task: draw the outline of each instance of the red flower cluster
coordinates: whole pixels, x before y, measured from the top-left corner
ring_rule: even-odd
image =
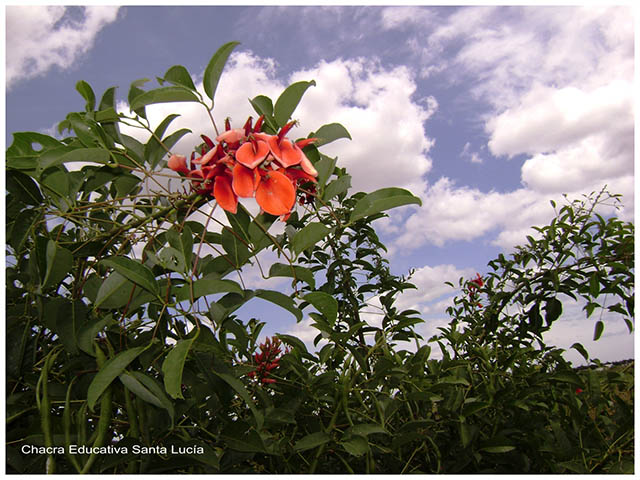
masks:
[[[575,391],[576,394],[580,394],[584,391],[580,388],[576,388]]]
[[[271,384],[276,383],[276,379],[268,378],[271,371],[279,366],[279,356],[282,351],[281,348],[281,341],[276,337],[266,338],[266,341],[260,345],[261,352],[254,354],[254,360],[257,365],[256,370],[249,372],[248,376],[252,378],[256,377],[264,384]]]
[[[469,295],[472,300],[474,299],[477,292],[475,291],[479,288],[483,287],[484,283],[482,278],[479,273],[476,273],[476,278],[471,279],[469,282]],[[478,307],[482,308],[482,304],[481,303],[477,303]]]
[[[236,214],[239,197],[255,197],[262,210],[270,214],[287,218],[295,203],[297,187],[306,182],[316,182],[318,173],[301,148],[317,141],[313,138],[293,142],[285,137],[296,122],[287,123],[275,136],[260,132],[265,117],[261,116],[253,127],[251,116],[242,129],[231,129],[229,122],[226,122],[226,131],[216,138],[217,146],[206,136],[202,136],[206,144],[198,158],[192,153],[191,170],[187,165],[186,157],[181,155],[172,155],[168,162],[169,168],[186,176],[191,179],[194,187],[199,193],[212,195],[222,208]],[[193,165],[199,165],[200,169],[195,169]]]

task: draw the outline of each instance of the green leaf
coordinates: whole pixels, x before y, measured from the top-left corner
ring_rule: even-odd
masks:
[[[318,147],[332,142],[336,140],[341,138],[345,138],[352,139],[345,127],[338,123],[333,123],[324,125],[318,129],[318,131],[311,134],[310,137],[315,137],[319,140],[314,144]]]
[[[132,392],[146,402],[156,406],[160,408],[164,408],[162,402],[151,392],[137,379],[127,372],[126,371],[119,375],[120,381]]]
[[[324,155],[321,155],[319,160],[314,164],[314,166],[318,172],[318,176],[317,178],[318,184],[318,188],[323,189],[329,179],[333,173],[335,169],[336,162],[337,160]]]
[[[593,273],[590,277],[589,284],[589,291],[590,295],[594,298],[598,297],[598,296],[600,292],[600,285],[599,278],[597,273]]]
[[[171,149],[183,136],[192,132],[191,130],[186,128],[182,128],[164,138],[162,141],[166,148]],[[157,165],[157,161],[156,163],[152,163],[152,167],[155,168]],[[162,157],[160,155],[160,160]]]
[[[588,363],[589,360],[589,355],[588,353],[582,344],[578,343],[575,343],[570,347],[577,350]]]
[[[438,380],[437,384],[447,384],[460,385],[469,386],[470,385],[468,381],[466,379],[453,376],[448,376],[442,378]]]
[[[564,371],[562,372],[558,372],[552,375],[550,378],[552,380],[564,383],[568,383],[579,386],[583,386],[583,382],[577,374],[569,371]]]
[[[304,342],[297,337],[285,334],[276,333],[276,336],[284,343],[291,346],[295,349],[302,355],[306,357],[309,356],[308,351]]]
[[[177,114],[170,114],[160,123],[144,147],[144,156],[146,161],[154,168],[166,153],[164,146],[160,143],[159,138],[161,141],[166,130],[172,121],[180,116]]]
[[[129,372],[129,374],[134,377],[148,389],[160,402],[165,410],[167,410],[173,422],[175,414],[173,404],[157,381],[149,376],[137,371]]]
[[[191,90],[196,91],[196,89],[192,79],[189,73],[185,67],[181,65],[174,65],[168,69],[163,78],[165,81],[188,88]]]
[[[101,123],[111,123],[116,122],[120,120],[120,118],[118,114],[114,108],[109,107],[109,108],[102,110],[96,112],[94,117],[96,122]]]
[[[272,117],[273,113],[273,104],[270,98],[263,95],[259,95],[249,100],[254,109],[258,115],[263,115],[266,117]]]
[[[113,183],[115,185],[118,197],[123,197],[132,193],[139,185],[142,179],[135,175],[120,173],[122,174],[117,175]]]
[[[93,347],[93,342],[99,332],[105,327],[116,323],[111,314],[110,314],[95,322],[88,325],[85,325],[79,329],[77,337],[77,344],[79,348],[89,355],[95,356],[95,351]]]
[[[47,151],[40,159],[37,166],[37,174],[39,175],[48,168],[68,163],[77,162],[89,162],[103,164],[111,164],[109,151],[101,148],[78,148],[62,147],[56,149]]]
[[[510,451],[515,450],[516,446],[508,446],[504,445],[506,446],[494,446],[484,447],[479,450],[485,451],[489,453],[506,453]]]
[[[346,440],[339,442],[346,452],[353,456],[360,456],[366,454],[369,450],[369,445],[367,439],[361,436],[357,435],[349,435]]]
[[[315,280],[313,272],[309,269],[305,267],[295,265],[295,267],[287,264],[275,263],[270,268],[269,277],[289,277],[294,278],[298,281],[303,281],[309,285],[313,290],[315,287]]]
[[[483,409],[488,407],[490,405],[488,402],[478,401],[471,401],[463,405],[462,414],[464,417],[468,417]]]
[[[241,452],[254,453],[267,453],[262,439],[259,433],[252,429],[245,431],[238,431],[233,423],[221,432],[220,436],[224,443],[229,449]]]
[[[123,384],[132,392],[146,402],[166,410],[172,421],[172,428],[175,417],[175,411],[172,403],[160,386],[154,379],[140,372],[128,372],[124,371],[119,377]]]
[[[46,249],[46,272],[45,277],[42,283],[42,289],[45,289],[50,286],[58,285],[66,276],[73,266],[73,256],[70,251],[57,245],[55,241],[49,239]]]
[[[160,103],[181,102],[199,102],[199,98],[192,92],[184,87],[176,86],[172,86],[168,87],[163,87],[145,92],[135,97],[130,105],[131,110],[136,111],[142,109],[148,105]]]
[[[159,295],[159,286],[152,271],[147,267],[138,261],[122,256],[116,256],[102,260],[100,263],[114,269],[117,272],[129,280],[155,295]]]
[[[598,320],[595,326],[594,333],[594,338],[593,336],[594,341],[597,341],[601,336],[604,330],[604,323],[600,320]]]
[[[259,430],[261,429],[264,422],[264,417],[257,409],[249,393],[242,382],[230,374],[213,371],[213,373],[232,387],[245,402],[252,412],[255,418]]]
[[[24,204],[33,205],[40,205],[44,199],[35,181],[27,175],[17,170],[7,169],[6,174],[6,189]]]
[[[551,325],[551,323],[558,319],[562,313],[562,303],[556,298],[554,297],[547,300],[544,307],[545,311],[545,320],[547,325]]]
[[[150,346],[150,345],[132,348],[119,353],[114,357],[108,360],[96,375],[88,387],[87,396],[88,407],[93,411],[93,407],[101,395],[113,381],[117,377],[121,374],[128,365]]]
[[[296,233],[291,240],[291,245],[292,249],[296,255],[319,242],[333,231],[320,222],[315,222],[308,224]]]
[[[181,234],[174,229],[168,230],[166,233],[169,243],[174,250],[178,252],[180,260],[185,266],[185,267],[190,269],[192,256],[193,244],[193,233],[189,226],[185,225]]]
[[[274,108],[274,115],[277,125],[281,128],[287,123],[300,101],[302,97],[308,88],[317,84],[313,80],[308,82],[306,81],[297,82],[286,88],[276,101]]]
[[[247,246],[229,229],[225,228],[222,232],[221,237],[221,243],[225,251],[228,254],[227,259],[232,263],[235,268],[239,268],[247,262],[251,255],[251,254]]]
[[[231,292],[243,295],[243,291],[239,284],[231,280],[220,280],[215,274],[195,281],[193,284],[193,300],[205,296],[225,292]],[[176,301],[183,301],[191,299],[191,288],[188,284],[179,288],[176,292]]]
[[[418,197],[413,196],[410,191],[400,188],[391,187],[377,190],[364,196],[357,202],[351,215],[350,221],[354,221],[389,209],[411,204],[423,205],[421,201]]]
[[[89,112],[93,111],[95,108],[96,97],[90,85],[84,80],[79,80],[76,85],[76,89],[82,96],[86,101],[85,111]]]
[[[278,305],[292,313],[296,317],[297,321],[301,321],[303,317],[303,313],[296,307],[291,297],[280,292],[271,290],[258,289],[254,292],[256,297],[258,297]]]
[[[352,432],[357,435],[360,435],[365,437],[371,434],[390,434],[385,428],[380,425],[374,424],[359,424],[352,427]]]
[[[329,201],[334,197],[346,192],[351,186],[351,175],[345,175],[333,181],[326,187],[322,196],[323,201]]]
[[[94,304],[96,308],[104,308],[109,309],[122,307],[127,304],[131,296],[132,289],[135,285],[119,273],[114,270],[101,285],[97,293],[96,299]]]
[[[337,318],[338,308],[338,302],[334,297],[324,292],[316,291],[317,292],[312,292],[304,296],[303,299],[312,305],[321,313],[325,316],[329,324],[333,326]]]
[[[185,361],[188,353],[199,332],[197,329],[195,335],[191,338],[178,341],[166,357],[162,365],[162,370],[164,377],[164,384],[166,392],[174,399],[178,398],[183,399],[181,385],[182,387],[182,378]]]
[[[293,447],[294,451],[299,452],[315,448],[329,442],[331,439],[327,433],[323,432],[316,432],[305,436],[295,443]]]
[[[220,78],[225,65],[232,51],[241,42],[233,41],[221,46],[215,53],[210,60],[204,72],[203,85],[205,92],[212,101],[214,100],[215,94],[218,84]]]
[[[263,126],[268,134],[269,133],[274,134],[278,131],[278,127],[273,117],[273,104],[270,98],[263,95],[260,95],[248,100],[254,109],[259,115],[264,116],[264,122]]]
[[[111,87],[106,90],[101,99],[98,109],[103,110],[110,108],[115,109],[116,105],[115,99],[115,95],[116,87]]]

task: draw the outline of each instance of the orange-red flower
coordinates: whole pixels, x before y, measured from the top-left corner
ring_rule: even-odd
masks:
[[[472,279],[470,282],[476,286],[479,287],[483,287],[484,283],[482,278],[479,273],[476,273],[476,278]]]
[[[192,155],[191,170],[187,167],[186,158],[175,154],[169,159],[169,168],[188,176],[192,181],[192,186],[198,193],[212,195],[222,208],[232,213],[237,213],[238,198],[255,197],[257,202],[264,212],[286,219],[294,206],[298,187],[308,182],[316,182],[317,171],[301,149],[316,141],[315,138],[301,140],[295,143],[285,137],[296,122],[287,123],[275,136],[260,132],[264,119],[261,115],[254,127],[250,116],[242,129],[231,129],[229,120],[225,121],[226,131],[216,137],[217,145],[207,137],[202,135],[205,142],[200,155],[197,159]],[[308,202],[308,197],[314,190],[302,192]]]
[[[278,171],[272,171],[262,174],[256,192],[256,200],[263,210],[270,214],[278,216],[288,214],[291,210],[295,202],[296,190],[290,179],[286,176]]]
[[[281,348],[281,341],[276,337],[267,338],[260,346],[261,353],[255,353],[253,358],[256,365],[256,370],[249,372],[248,376],[252,378],[256,377],[264,384],[271,384],[276,383],[276,380],[272,378],[268,378],[271,371],[279,366],[279,356],[282,351]]]
[[[187,166],[186,157],[182,155],[172,155],[168,161],[168,167],[173,170],[177,172],[182,173],[186,175],[190,172],[189,168]]]

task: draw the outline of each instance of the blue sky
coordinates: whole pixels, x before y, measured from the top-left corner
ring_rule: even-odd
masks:
[[[301,122],[297,132],[302,136],[326,123],[340,122],[350,131],[354,141],[341,140],[322,148],[353,175],[353,191],[393,186],[407,188],[422,198],[423,207],[405,207],[375,225],[389,248],[394,273],[417,269],[413,281],[419,288],[399,298],[400,307],[419,309],[427,321],[420,331],[428,337],[447,320],[444,310],[454,292],[442,282],[485,272],[487,261],[523,242],[530,226],[544,224],[554,215],[548,200],[561,200],[564,192],[573,199],[607,185],[612,192],[624,194],[625,209],[619,214],[626,220],[634,219],[634,21],[631,7],[374,7],[370,6],[282,7],[159,6],[91,7],[6,7],[6,145],[11,144],[11,132],[28,130],[51,133],[68,112],[83,110],[84,101],[73,88],[78,79],[88,81],[99,95],[110,86],[118,86],[119,109],[125,111],[129,83],[137,78],[161,76],[171,65],[184,64],[198,84],[211,54],[223,43],[233,40],[242,42],[232,56],[219,87],[214,115],[219,123],[228,115],[239,125],[252,111],[246,99],[262,93],[275,98],[290,82],[315,79],[294,116]],[[585,320],[578,307],[568,309],[545,339],[565,349],[578,340],[602,361],[633,358],[634,341],[621,320],[608,321],[603,339],[591,343],[594,319]],[[157,123],[174,110],[183,116],[171,126],[191,128],[197,134],[185,137],[173,150],[188,155],[201,132],[212,136],[209,119],[189,105],[168,104],[147,109]],[[266,333],[293,333],[310,342],[314,335],[305,321],[297,325],[292,316],[261,304]],[[285,288],[283,284],[245,273],[251,287]],[[569,352],[566,357],[578,361],[579,355]]]

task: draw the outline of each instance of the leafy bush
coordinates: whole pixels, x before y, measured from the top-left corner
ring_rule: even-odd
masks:
[[[141,81],[132,82],[128,97],[132,115],[115,111],[115,88],[107,89],[98,103],[91,86],[81,81],[75,86],[86,101],[86,111],[70,113],[59,125],[63,140],[32,132],[17,132],[6,154],[7,216],[7,470],[16,473],[499,473],[633,472],[633,364],[609,369],[592,360],[589,368],[577,370],[564,360],[560,349],[545,345],[542,335],[562,314],[562,302],[583,298],[587,317],[602,308],[621,316],[633,330],[633,225],[596,214],[596,205],[618,199],[605,193],[562,207],[555,219],[509,259],[501,254],[486,276],[459,280],[462,291],[448,311],[452,322],[428,343],[415,330],[423,321],[416,310],[400,310],[394,305],[401,292],[414,287],[409,279],[392,274],[372,222],[392,208],[421,202],[408,191],[394,187],[349,196],[350,176],[319,148],[349,133],[334,122],[299,140],[287,139],[293,111],[313,81],[293,83],[274,101],[262,95],[250,100],[260,119],[219,132],[211,114],[217,83],[236,41],[218,49],[205,70],[202,95],[183,66],[170,67],[155,89],[143,90]],[[210,114],[216,142],[205,136],[190,159],[170,151],[189,129],[167,133],[175,114],[153,127],[146,118],[147,105],[176,101],[201,103]],[[312,352],[294,335],[260,336],[265,320],[240,318],[236,310],[256,298],[274,303],[301,321],[306,314],[318,332]],[[265,278],[290,278],[292,292],[246,288],[241,277],[248,266],[258,267]],[[121,131],[122,125],[137,126],[150,134],[145,144]],[[368,323],[366,313],[374,299],[380,306],[380,323]],[[162,180],[167,164],[181,187],[170,191]],[[240,198],[254,196],[262,211],[254,216]],[[279,259],[266,268],[259,253],[273,251]],[[225,212],[227,223],[212,215],[218,204]],[[431,344],[440,345],[442,358],[431,357]],[[605,326],[599,319],[595,327],[598,338]],[[585,348],[574,345],[588,360]]]

